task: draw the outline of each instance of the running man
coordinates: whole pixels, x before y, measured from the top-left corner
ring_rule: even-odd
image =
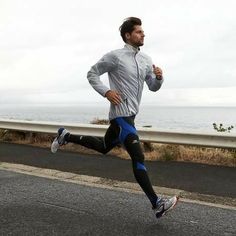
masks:
[[[159,218],[174,207],[179,199],[176,196],[165,199],[157,196],[150,182],[144,162],[144,155],[140,145],[139,138],[135,126],[134,121],[139,109],[144,83],[145,82],[150,90],[155,92],[160,89],[163,82],[163,77],[162,70],[154,65],[150,57],[140,51],[140,47],[144,45],[144,39],[145,35],[142,27],[142,23],[140,19],[135,17],[130,17],[125,19],[119,29],[122,38],[125,43],[125,47],[110,52],[104,55],[96,64],[92,66],[87,75],[88,80],[91,85],[96,91],[110,102],[110,108],[109,115],[110,125],[103,138],[88,136],[74,135],[69,133],[66,129],[62,128],[58,129],[58,134],[51,146],[51,150],[54,154],[59,147],[70,142],[75,143],[94,150],[104,154],[108,153],[111,149],[120,144],[124,146],[131,158],[132,162],[133,172],[136,180],[150,201],[157,218]],[[104,73],[108,73],[110,87],[105,86],[99,77]]]

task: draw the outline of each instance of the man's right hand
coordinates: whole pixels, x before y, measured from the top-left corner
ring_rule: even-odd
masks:
[[[119,92],[118,92],[114,90],[110,90],[106,92],[105,97],[107,97],[107,98],[112,104],[116,105],[120,104],[122,100],[121,99]]]

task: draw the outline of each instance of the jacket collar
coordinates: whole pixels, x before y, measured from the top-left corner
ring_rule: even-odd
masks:
[[[124,47],[129,49],[136,53],[138,53],[140,50],[139,46],[138,48],[134,47],[131,45],[126,43]]]

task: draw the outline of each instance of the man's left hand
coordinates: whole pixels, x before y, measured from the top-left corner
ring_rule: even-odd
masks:
[[[154,65],[153,66],[153,72],[156,76],[158,79],[162,79],[162,77],[163,77],[161,68],[157,67]]]

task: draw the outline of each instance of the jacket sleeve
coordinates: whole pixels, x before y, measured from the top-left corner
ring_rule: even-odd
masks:
[[[115,53],[110,52],[110,53],[105,54],[96,64],[91,67],[87,74],[87,78],[92,87],[100,94],[105,97],[106,92],[110,90],[111,89],[104,85],[100,78],[101,75],[107,72],[109,72],[115,69],[117,64],[116,62],[116,58],[114,54]]]
[[[153,68],[152,66],[153,64],[151,59],[149,57],[148,62],[148,72],[145,78],[145,81],[149,89],[150,90],[154,92],[158,91],[161,87],[163,82],[164,82],[164,78],[163,77],[161,78],[157,78],[153,72]]]

